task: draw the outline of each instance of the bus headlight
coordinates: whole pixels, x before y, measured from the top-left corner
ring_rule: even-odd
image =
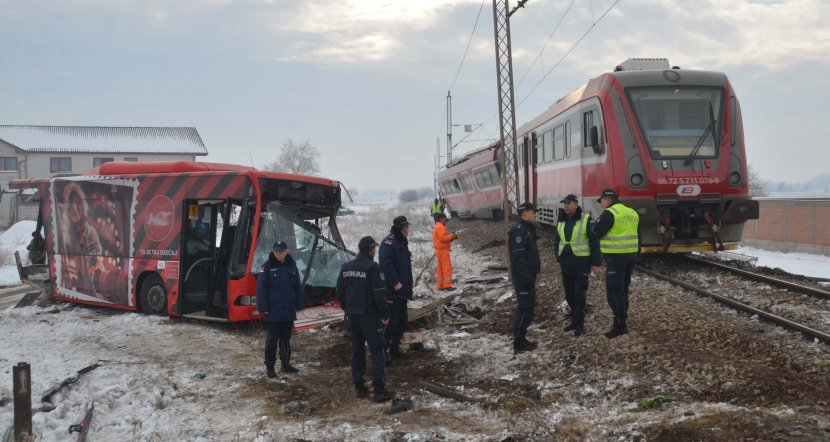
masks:
[[[256,305],[256,301],[255,296],[249,295],[242,295],[244,296],[239,296],[236,300],[236,305],[243,306],[247,306]]]

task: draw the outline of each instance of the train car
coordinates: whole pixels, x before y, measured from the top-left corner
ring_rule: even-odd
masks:
[[[539,208],[538,220],[542,223],[555,225],[561,198],[570,193],[581,196],[581,205],[597,217],[602,210],[596,200],[604,188],[612,188],[619,194],[622,202],[640,213],[641,252],[683,252],[734,248],[741,239],[745,220],[758,218],[758,203],[749,197],[747,166],[740,106],[735,92],[724,73],[671,68],[667,59],[628,59],[613,71],[592,79],[517,130],[518,190],[520,200],[534,202]]]
[[[452,216],[463,219],[474,218],[494,218],[503,217],[501,183],[500,175],[499,144],[494,144],[470,152],[449,164],[438,173],[438,183],[444,200]]]

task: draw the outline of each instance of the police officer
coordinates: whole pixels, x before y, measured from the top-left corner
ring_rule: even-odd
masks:
[[[612,189],[605,189],[598,200],[604,210],[593,227],[592,233],[595,237],[600,239],[600,249],[605,258],[606,268],[606,283],[607,301],[614,315],[614,322],[611,330],[604,334],[608,338],[613,338],[628,333],[627,323],[629,295],[629,288],[637,255],[639,251],[639,236],[638,231],[639,217],[637,212],[621,203],[616,192]]]
[[[567,303],[570,308],[571,317],[570,324],[563,330],[568,331],[573,330],[575,337],[584,334],[584,320],[589,273],[599,273],[601,264],[601,257],[598,239],[588,235],[591,224],[590,214],[582,212],[578,199],[574,194],[569,194],[560,202],[564,204],[564,208],[560,213],[554,236],[554,245],[555,257],[560,266]]]
[[[443,203],[440,202],[438,198],[436,198],[433,203],[431,207],[431,216],[435,217],[436,215],[440,214],[444,214],[444,207]]]
[[[290,365],[291,351],[290,341],[292,328],[296,319],[296,311],[301,310],[305,307],[302,287],[297,266],[294,260],[289,253],[287,244],[283,241],[278,241],[273,244],[272,251],[267,262],[261,267],[257,279],[256,299],[257,310],[265,315],[263,319],[267,334],[265,349],[265,361],[267,377],[272,378],[277,376],[275,369],[277,347],[279,352],[281,364],[281,371],[285,373],[295,373],[299,370]]]
[[[403,333],[408,322],[407,311],[407,301],[412,299],[413,289],[413,278],[411,262],[411,255],[408,245],[408,237],[410,224],[405,216],[399,216],[393,219],[393,225],[388,236],[382,242],[379,249],[379,264],[385,276],[386,292],[390,321],[384,333],[389,354],[389,360],[406,358],[406,354],[400,350],[400,343]]]
[[[537,238],[535,224],[537,210],[531,202],[521,204],[518,208],[519,221],[512,225],[508,233],[508,245],[512,276],[512,281],[517,297],[517,308],[513,326],[513,343],[514,353],[534,350],[538,345],[526,339],[527,330],[533,319],[535,309],[536,297],[535,281],[540,269],[540,260],[536,242]]]
[[[348,325],[351,337],[352,352],[351,359],[352,380],[356,390],[357,397],[364,398],[368,396],[368,391],[363,378],[366,366],[365,343],[369,346],[372,362],[372,383],[374,391],[372,401],[383,402],[392,399],[393,393],[385,389],[385,379],[384,340],[383,329],[389,322],[389,314],[385,293],[386,289],[383,280],[384,276],[378,265],[374,260],[377,244],[370,235],[360,239],[358,246],[359,252],[355,259],[342,265],[336,287],[336,296],[348,317]]]

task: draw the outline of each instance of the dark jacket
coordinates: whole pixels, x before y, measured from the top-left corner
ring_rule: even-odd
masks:
[[[378,318],[384,321],[390,317],[386,300],[386,289],[383,279],[383,275],[379,266],[368,253],[361,252],[355,259],[342,265],[336,287],[336,297],[340,302],[346,314]]]
[[[305,308],[303,291],[298,269],[292,257],[288,254],[282,264],[270,252],[268,261],[261,267],[257,279],[257,289],[256,294],[257,310],[262,313],[267,313],[263,320],[267,322],[288,322],[296,320],[296,311]]]
[[[554,257],[564,271],[576,271],[589,272],[591,266],[601,266],[601,254],[600,250],[599,239],[590,233],[593,224],[589,216],[589,220],[587,228],[587,232],[589,240],[590,256],[586,257],[578,257],[574,255],[570,246],[565,246],[561,255],[559,255],[559,247],[561,240],[558,233],[558,229],[554,229]],[[568,217],[563,210],[560,212],[558,222],[565,223],[564,227],[566,236],[572,235],[577,222],[581,220],[582,216],[582,210],[580,206],[572,217]]]
[[[387,297],[390,299],[412,299],[413,291],[413,278],[411,262],[411,253],[408,247],[408,241],[406,237],[394,228],[390,232],[390,233],[381,243],[379,249],[379,264],[385,276],[385,280],[387,291]],[[403,287],[398,291],[394,291],[394,287],[399,281]]]
[[[514,286],[520,289],[524,288],[534,283],[537,275],[540,271],[540,261],[538,249],[536,242],[537,238],[535,225],[524,221],[520,220],[511,226],[508,235],[508,242],[509,256]]]

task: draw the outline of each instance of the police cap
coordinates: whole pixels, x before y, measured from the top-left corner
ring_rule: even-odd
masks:
[[[559,202],[564,203],[569,201],[574,202],[579,202],[578,198],[573,194],[568,194],[564,199]]]
[[[367,250],[377,246],[379,244],[370,236],[365,236],[360,239],[360,240],[358,244],[358,248],[361,250]]]
[[[517,211],[520,215],[523,212],[527,210],[531,210],[536,213],[537,209],[534,204],[529,202],[525,202],[518,206]]]
[[[597,200],[597,202],[601,202],[602,198],[608,197],[612,199],[613,200],[615,200],[619,198],[618,194],[612,189],[608,188],[608,189],[603,190],[600,196]]]
[[[399,216],[393,219],[393,226],[402,227],[410,224],[405,216]]]

